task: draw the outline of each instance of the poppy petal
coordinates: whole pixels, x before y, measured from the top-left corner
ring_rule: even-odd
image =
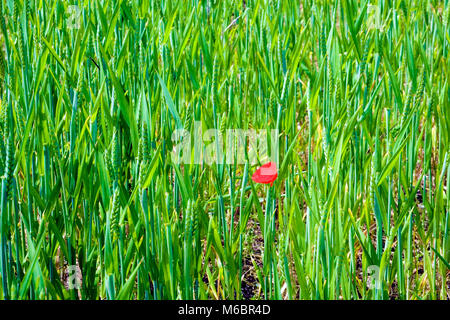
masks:
[[[256,170],[252,176],[252,180],[257,183],[268,184],[270,183],[272,185],[275,180],[276,180],[277,176],[277,168],[275,163],[274,162],[270,162],[263,165]]]

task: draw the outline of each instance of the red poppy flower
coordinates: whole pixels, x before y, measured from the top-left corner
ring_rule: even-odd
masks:
[[[252,176],[252,180],[257,183],[268,184],[273,185],[273,183],[277,178],[277,168],[275,163],[274,162],[270,162],[263,165],[256,170]]]

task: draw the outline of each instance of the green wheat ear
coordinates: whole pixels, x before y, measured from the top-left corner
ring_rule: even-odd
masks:
[[[3,92],[3,85],[5,80],[6,70],[6,62],[4,56],[3,50],[0,45],[0,92]]]
[[[139,64],[141,67],[145,68],[145,63],[144,52],[143,45],[143,41],[142,38],[139,42]],[[145,69],[143,71],[143,73],[145,73]]]
[[[158,42],[159,54],[161,61],[162,65],[164,65],[164,52],[163,35],[163,25],[162,18],[159,22],[158,35]]]
[[[144,162],[140,162],[139,165],[139,171],[138,182],[139,194],[140,198],[142,198],[143,188],[142,188],[145,176],[144,176],[146,169],[146,163]]]
[[[334,88],[335,84],[334,82],[333,69],[332,71],[330,60],[332,59],[327,58],[327,67],[328,85],[328,89],[330,96],[332,95]]]
[[[0,109],[1,107],[0,114],[0,125],[3,129],[5,132],[7,129],[8,124],[7,121],[7,114],[8,116],[7,109],[7,103],[5,99],[2,99],[0,103]]]
[[[214,57],[213,64],[212,83],[211,93],[212,95],[213,103],[216,101],[214,100],[217,92],[217,84],[218,70],[218,66],[217,57]]]
[[[147,126],[145,122],[144,121],[142,128],[142,145],[143,151],[142,149],[143,155],[143,161],[145,162],[149,162],[150,160],[150,143],[149,139]]]
[[[192,106],[190,105],[188,105],[186,112],[184,127],[184,131],[183,140],[184,142],[188,137],[190,133],[192,125],[192,112],[193,114]]]
[[[143,161],[143,140],[141,135],[139,135],[138,148],[137,162],[138,168],[140,165]]]
[[[361,70],[360,68],[361,74],[365,73],[368,56],[370,45],[370,39],[371,38],[367,39],[365,43],[364,50],[361,63]]]
[[[30,1],[32,0],[24,0],[25,2],[26,14],[29,19],[31,16],[31,10]]]
[[[83,67],[83,63],[81,63],[79,70],[79,74],[78,78],[77,85],[76,89],[78,97],[78,101],[79,105],[84,105],[85,101],[85,99],[83,91],[84,83],[83,72],[84,68]]]
[[[19,104],[20,103],[15,103],[14,106],[15,112],[17,116],[18,124],[17,129],[19,130],[19,134],[23,134],[25,130],[25,117],[23,109]]]
[[[116,130],[113,135],[113,141],[111,157],[112,157],[112,164],[113,174],[114,180],[119,181],[120,176],[119,178],[121,159],[121,150],[118,131]]]
[[[320,51],[321,49],[322,56],[325,56],[326,52],[326,42],[325,29],[325,25],[323,22],[321,29],[319,41]]]
[[[118,239],[119,235],[119,215],[120,211],[119,196],[119,187],[116,187],[114,191],[112,202],[112,205],[110,211],[110,228],[112,236],[113,242],[114,242]]]
[[[19,13],[18,4],[19,0],[13,0],[13,9],[12,14],[14,23],[15,22],[17,22]]]
[[[222,135],[224,135],[227,127],[227,114],[228,113],[224,112],[221,119],[220,126],[220,131]]]
[[[413,107],[416,112],[423,100],[423,97],[425,90],[426,74],[425,69],[422,73],[421,81],[420,82],[417,93],[414,98],[414,103]]]
[[[414,100],[415,94],[415,92],[411,85],[409,89],[407,98],[406,103],[403,110],[401,117],[401,127],[410,113],[410,107]]]
[[[6,182],[7,198],[9,201],[11,198],[12,184],[14,165],[14,154],[15,150],[14,145],[14,133],[12,130],[9,132],[6,150],[6,160],[4,177]]]

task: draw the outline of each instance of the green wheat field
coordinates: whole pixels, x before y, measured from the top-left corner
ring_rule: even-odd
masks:
[[[73,1],[49,0],[0,0],[0,164],[1,186],[0,243],[0,299],[199,299],[273,299],[450,300],[450,86],[450,0],[344,0],[340,1],[298,0],[217,0],[155,1],[95,0]],[[242,148],[232,153],[230,162],[217,155],[211,163],[194,161],[196,148],[192,145],[176,158],[174,151],[193,136],[196,127],[225,135],[230,130],[277,132],[266,155],[251,162],[250,151],[255,151],[246,135]],[[251,176],[272,158],[276,169],[273,184],[254,180]],[[220,145],[218,135],[200,145],[201,150]]]

